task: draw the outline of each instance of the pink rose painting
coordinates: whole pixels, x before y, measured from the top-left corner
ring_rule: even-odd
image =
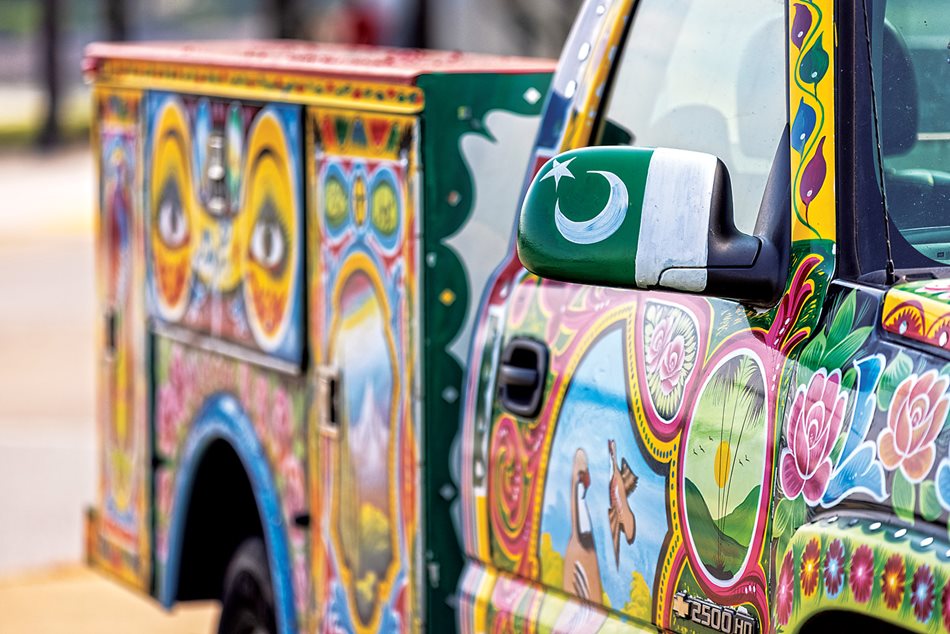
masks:
[[[293,443],[293,416],[290,398],[286,390],[277,385],[273,392],[270,419],[274,432],[275,440],[278,445],[278,450],[282,453],[291,451]]]
[[[184,412],[184,404],[180,394],[171,384],[165,384],[159,388],[157,398],[157,443],[159,452],[166,458],[173,458],[176,454]]]
[[[290,453],[282,461],[279,466],[284,482],[284,487],[283,494],[285,507],[289,516],[298,513],[306,508],[306,500],[304,474],[302,466],[299,460]]]
[[[672,337],[673,324],[673,320],[672,316],[667,316],[659,321],[654,328],[650,339],[648,348],[645,352],[645,360],[648,372],[656,372],[666,349],[669,344]]]
[[[680,379],[684,365],[684,336],[676,335],[666,344],[659,356],[657,366],[653,369],[659,376],[661,389],[664,395],[668,395],[672,393]]]
[[[793,499],[802,494],[806,502],[813,505],[819,502],[826,489],[832,470],[830,455],[841,429],[847,402],[847,392],[840,389],[841,374],[839,369],[829,375],[823,367],[813,374],[807,386],[799,387],[786,420],[785,434],[788,445],[782,452],[780,464],[780,482],[787,498]]]
[[[644,364],[649,392],[657,412],[663,418],[668,420],[674,416],[681,402],[685,384],[696,360],[698,335],[695,323],[682,309],[658,305],[650,305],[645,312],[644,345]]]
[[[910,482],[915,483],[922,481],[932,468],[935,458],[934,441],[942,429],[950,406],[950,397],[946,394],[950,378],[938,375],[936,370],[931,370],[920,376],[912,375],[903,380],[896,389],[888,409],[887,426],[878,436],[878,449],[882,464],[890,471],[899,468]]]

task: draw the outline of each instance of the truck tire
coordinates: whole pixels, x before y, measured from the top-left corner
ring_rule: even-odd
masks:
[[[218,634],[277,634],[274,604],[274,595],[264,542],[260,537],[253,537],[246,540],[237,548],[228,566],[224,579],[222,599],[222,607],[218,628]]]

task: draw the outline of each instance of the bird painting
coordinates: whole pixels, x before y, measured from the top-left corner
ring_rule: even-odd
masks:
[[[585,498],[591,482],[586,451],[578,448],[573,459],[571,489],[571,532],[565,553],[563,573],[563,589],[583,599],[600,602],[602,598],[602,587],[589,510]]]
[[[634,542],[636,534],[636,521],[629,502],[629,497],[637,487],[638,477],[634,474],[626,460],[622,459],[618,468],[616,445],[616,441],[611,438],[608,442],[608,449],[611,460],[611,475],[609,483],[609,504],[608,513],[610,528],[612,534],[616,566],[619,571],[620,536],[622,532],[629,546]]]

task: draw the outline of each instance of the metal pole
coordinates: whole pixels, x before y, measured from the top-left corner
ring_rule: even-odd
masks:
[[[42,76],[45,83],[46,101],[46,112],[43,127],[38,138],[38,144],[43,148],[51,148],[59,143],[61,139],[61,132],[58,112],[60,99],[59,68],[58,55],[60,43],[59,19],[60,15],[60,0],[44,0],[42,22],[39,34],[42,63]]]
[[[420,48],[428,48],[429,44],[428,31],[428,0],[417,0],[417,6],[415,32],[413,46]]]
[[[292,39],[300,36],[302,29],[294,0],[270,0],[268,3],[271,7],[274,13],[275,29],[277,37],[283,39]]]
[[[124,41],[128,39],[128,31],[127,8],[125,0],[104,0],[104,11],[106,22],[108,39],[112,41]]]

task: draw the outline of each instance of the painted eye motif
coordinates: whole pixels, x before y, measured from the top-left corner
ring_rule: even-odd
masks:
[[[399,207],[395,191],[390,183],[384,181],[379,184],[372,195],[372,220],[374,225],[383,235],[390,236],[395,232],[398,225],[398,221]]]
[[[196,233],[191,184],[191,165],[190,161],[192,146],[189,123],[184,107],[178,100],[172,99],[167,101],[155,112],[152,150],[147,164],[151,166],[148,182],[156,185],[149,192],[149,221],[151,269],[151,282],[154,288],[158,315],[163,319],[176,323],[183,317],[188,305],[192,280],[192,254],[195,246],[193,238]]]
[[[244,175],[246,186],[242,210],[238,215],[245,223],[239,232],[246,238],[242,260],[243,292],[249,325],[256,344],[265,352],[275,352],[282,345],[295,317],[293,308],[297,299],[297,270],[299,266],[300,222],[296,186],[297,180],[292,168],[290,145],[280,121],[271,111],[266,111],[254,120],[245,155],[247,159]]]
[[[944,318],[935,323],[931,328],[928,334],[928,339],[942,348],[946,349],[950,349],[950,319]]]
[[[345,221],[349,206],[349,200],[345,185],[337,176],[331,175],[326,182],[324,196],[327,222],[330,226],[335,229],[343,225]]]
[[[189,230],[187,218],[182,205],[180,192],[174,181],[169,180],[162,190],[159,200],[157,214],[158,234],[163,243],[170,248],[174,249],[183,246],[189,237]]]
[[[276,275],[280,274],[286,262],[287,250],[287,240],[284,229],[281,224],[270,200],[268,200],[252,230],[250,241],[250,255],[253,260]]]
[[[897,306],[884,320],[884,326],[886,330],[902,335],[911,336],[919,336],[923,335],[923,328],[924,322],[922,309],[916,303],[906,302]]]

